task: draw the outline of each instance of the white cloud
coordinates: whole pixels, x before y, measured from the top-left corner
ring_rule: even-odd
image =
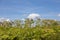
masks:
[[[0,22],[7,21],[11,22],[10,21],[10,20],[6,18],[0,18]]]
[[[57,15],[60,16],[60,14]]]
[[[40,15],[36,13],[32,13],[28,15],[28,18],[31,19],[39,18],[40,16]]]

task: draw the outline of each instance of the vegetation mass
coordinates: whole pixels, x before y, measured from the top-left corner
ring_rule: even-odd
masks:
[[[35,20],[31,19],[25,19],[24,21],[20,20],[16,20],[8,22],[7,21],[1,22],[0,23],[0,40],[60,40],[60,21],[51,20],[47,19],[42,20],[40,19]]]

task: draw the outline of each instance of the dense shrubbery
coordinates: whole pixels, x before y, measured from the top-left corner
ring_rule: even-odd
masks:
[[[31,28],[29,27],[23,28],[11,27],[9,28],[5,27],[7,28],[1,27],[0,28],[0,40],[60,40],[60,27],[53,27],[55,28],[51,27],[52,28],[44,27],[35,27]]]
[[[35,25],[35,27],[32,26],[32,27],[28,27],[28,26],[31,26],[32,23],[35,23],[31,21],[27,20],[27,21],[25,21],[24,27],[21,27],[23,25],[18,23],[19,21],[18,21],[17,22],[15,21],[15,23],[17,23],[17,25],[15,25],[15,27],[12,26],[10,25],[5,24],[4,26],[2,24],[0,28],[0,40],[60,40],[60,26],[58,26],[58,24],[56,22],[53,22],[52,24],[49,25],[49,24],[48,25],[46,21],[44,23],[46,23],[45,25],[40,26],[38,21],[36,22],[37,23],[37,25]],[[55,24],[55,26],[53,25],[52,24]],[[9,24],[9,23],[8,23]],[[28,25],[29,24],[29,25]],[[46,24],[47,24],[47,25]],[[57,25],[56,25],[57,24]]]

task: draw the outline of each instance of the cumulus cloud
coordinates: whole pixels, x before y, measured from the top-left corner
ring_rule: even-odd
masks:
[[[57,15],[60,16],[60,14]]]
[[[31,19],[39,18],[40,16],[40,15],[36,13],[32,13],[28,15],[28,18]]]

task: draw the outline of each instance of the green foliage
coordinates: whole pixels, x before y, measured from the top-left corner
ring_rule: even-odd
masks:
[[[23,25],[24,27],[21,27],[22,26],[21,23],[19,23],[20,21],[16,21],[14,23],[16,23],[17,26],[15,27],[15,26],[13,27],[12,25],[7,25],[7,24],[10,24],[8,23],[6,24],[6,22],[4,22],[5,26],[2,25],[2,26],[0,26],[0,40],[60,40],[60,26],[58,26],[57,22],[54,21],[54,22],[52,22],[52,24],[50,24],[51,26],[45,26],[44,24],[43,26],[38,25],[41,23],[38,23],[38,22],[40,22],[40,20],[37,21],[38,24],[37,24],[37,26],[34,27],[32,26],[32,27],[30,27],[32,23],[33,25],[34,21],[32,20],[32,22],[31,22],[31,20],[26,20],[24,25]],[[45,21],[43,23],[45,23]],[[52,24],[54,24],[53,26]],[[11,28],[10,26],[12,26]],[[47,23],[47,20],[46,23]],[[49,21],[51,23],[51,22]],[[28,25],[28,24],[30,24]],[[55,24],[56,24],[56,25]],[[7,25],[7,26],[6,26]],[[55,26],[54,25],[55,25]],[[8,26],[8,27],[7,27]],[[44,26],[45,26],[45,27]]]
[[[0,27],[1,28],[3,29],[0,29],[0,40],[60,40],[60,27],[58,27],[52,28],[54,27],[50,28],[46,27],[45,29],[45,27],[41,28],[43,27],[37,27],[29,28],[31,27],[23,28],[19,28],[15,27],[9,28],[9,30],[2,27]]]

